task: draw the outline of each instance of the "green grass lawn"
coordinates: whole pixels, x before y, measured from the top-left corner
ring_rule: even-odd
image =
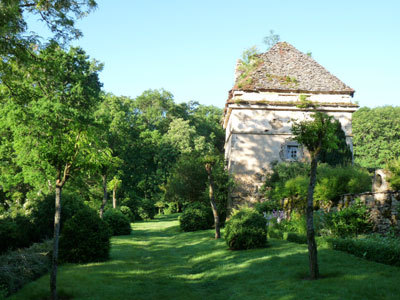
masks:
[[[58,287],[63,299],[228,299],[400,299],[400,272],[399,268],[366,261],[341,252],[325,249],[319,249],[320,271],[324,278],[317,281],[303,280],[308,274],[308,259],[306,246],[278,240],[269,240],[269,247],[264,249],[241,251],[229,251],[223,239],[214,241],[212,230],[189,233],[180,232],[176,215],[158,217],[153,221],[134,223],[132,235],[112,238],[111,258],[108,262],[79,265],[64,265],[59,268]],[[9,299],[45,299],[48,293],[49,276],[47,275],[27,285]]]

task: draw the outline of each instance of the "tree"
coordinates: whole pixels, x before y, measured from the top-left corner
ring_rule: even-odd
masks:
[[[93,112],[99,103],[99,94],[101,85],[98,78],[98,71],[102,68],[95,62],[90,62],[84,51],[78,48],[73,48],[66,52],[53,43],[35,55],[35,64],[12,64],[12,77],[7,82],[7,89],[2,89],[1,98],[5,99],[1,109],[2,121],[6,123],[12,133],[12,146],[15,153],[15,162],[22,170],[25,181],[35,183],[39,178],[55,192],[55,207],[53,252],[50,285],[52,299],[57,299],[56,287],[57,275],[58,245],[60,225],[62,191],[66,183],[71,176],[91,162],[97,154],[96,139],[97,130],[93,116]]]
[[[316,175],[319,154],[322,150],[333,149],[337,148],[338,139],[335,133],[336,131],[336,127],[332,117],[322,112],[316,112],[311,115],[312,120],[301,121],[293,124],[292,127],[292,132],[295,139],[307,149],[310,155],[311,159],[310,179],[308,188],[307,197],[306,220],[307,218],[307,238],[309,258],[310,278],[313,279],[318,279],[319,273],[317,254],[317,246],[315,240],[315,235],[313,219],[313,198],[316,181]]]
[[[331,149],[322,149],[318,156],[319,162],[323,163],[327,163],[332,166],[339,165],[346,165],[352,163],[352,152],[349,146],[346,141],[346,137],[341,125],[341,124],[337,119],[334,122],[336,128],[335,133],[337,137],[338,141],[337,148],[335,149],[329,148]]]
[[[114,176],[112,180],[108,183],[108,188],[112,190],[113,192],[112,204],[114,209],[117,207],[117,203],[116,194],[117,189],[120,187],[122,182],[118,177]]]
[[[387,162],[400,156],[400,107],[385,106],[383,107],[370,108],[364,107],[360,109],[353,114],[353,120],[352,124],[354,139],[353,137],[355,162],[360,164],[361,166],[369,168],[384,168]]]
[[[219,239],[221,237],[220,232],[220,221],[216,203],[215,198],[215,187],[213,173],[213,167],[215,164],[217,159],[216,155],[207,155],[204,159],[205,164],[205,168],[208,176],[209,190],[209,202],[210,200],[211,208],[213,213],[215,230],[215,239]]]
[[[85,16],[98,5],[94,0],[2,0],[0,4],[0,54],[5,55],[14,55],[23,54],[19,52],[33,42],[38,44],[38,35],[29,28],[25,18],[28,16],[37,16],[40,21],[44,22],[53,35],[51,39],[55,41],[67,42],[73,39],[79,38],[82,34],[79,30],[75,28],[75,20]]]
[[[280,36],[277,34],[275,34],[274,30],[270,30],[270,34],[268,36],[264,37],[264,42],[267,46],[267,50],[268,50],[272,47],[277,43],[280,41]]]

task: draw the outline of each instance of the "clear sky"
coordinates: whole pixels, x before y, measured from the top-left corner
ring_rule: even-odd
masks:
[[[400,0],[337,0],[333,1],[309,0],[258,0],[212,0],[193,1],[189,0],[97,0],[99,8],[77,23],[85,36],[74,43],[85,49],[90,56],[104,63],[105,67],[101,74],[104,90],[115,94],[136,97],[145,90],[163,88],[173,93],[177,103],[194,100],[207,105],[224,106],[228,91],[232,88],[235,65],[243,50],[255,45],[264,52],[266,46],[262,41],[271,29],[302,52],[311,52],[314,59],[349,86],[356,91],[354,98],[362,106],[400,105],[400,22]]]

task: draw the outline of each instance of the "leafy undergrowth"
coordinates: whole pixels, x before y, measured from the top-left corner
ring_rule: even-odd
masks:
[[[183,233],[179,230],[177,215],[159,217],[153,221],[134,223],[132,235],[112,238],[111,260],[107,262],[78,265],[67,265],[60,267],[58,280],[59,288],[73,299],[246,299],[398,299],[400,292],[400,268],[370,262],[342,252],[326,249],[320,249],[319,254],[320,270],[324,278],[317,281],[304,280],[308,273],[308,259],[306,246],[270,238],[267,248],[254,250],[238,251],[228,250],[224,240],[214,240],[212,230]],[[49,280],[48,275],[27,285],[10,299],[45,299],[48,292]]]

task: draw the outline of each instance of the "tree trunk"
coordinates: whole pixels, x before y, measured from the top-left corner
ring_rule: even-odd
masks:
[[[112,195],[113,199],[112,197],[113,208],[115,209],[117,206],[116,193],[116,189],[118,188],[114,187],[113,192],[113,197]]]
[[[206,164],[206,169],[208,174],[209,186],[209,194],[211,207],[213,212],[215,227],[215,239],[219,239],[221,237],[220,232],[219,216],[218,214],[217,207],[215,202],[214,193],[214,183],[212,175],[212,169],[211,165]]]
[[[99,213],[101,219],[102,217],[103,219],[104,208],[106,204],[108,199],[107,186],[107,175],[102,175],[102,179],[103,193],[103,198]]]
[[[51,299],[53,300],[57,300],[57,291],[56,287],[57,277],[58,250],[59,236],[60,227],[61,209],[61,198],[62,186],[57,179],[56,186],[55,207],[54,228],[53,247],[52,264],[52,268],[50,277],[50,281]]]
[[[314,280],[319,278],[319,274],[317,254],[317,246],[315,240],[315,234],[313,220],[313,199],[314,189],[316,182],[317,160],[317,156],[312,156],[310,177],[310,181],[308,189],[307,202],[306,216],[307,220],[307,240],[308,246],[309,258],[310,278]]]

